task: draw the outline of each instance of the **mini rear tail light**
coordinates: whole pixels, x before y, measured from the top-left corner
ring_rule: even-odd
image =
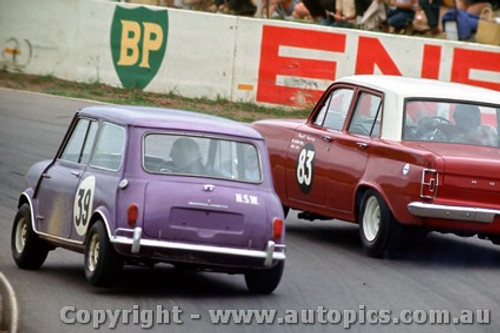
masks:
[[[437,170],[429,169],[424,169],[422,173],[421,187],[420,196],[423,198],[428,198],[432,199],[432,198],[436,197],[438,186],[439,185],[438,178],[438,174]]]
[[[136,203],[132,203],[128,206],[127,213],[127,222],[130,227],[135,227],[137,222],[138,216],[138,207]]]
[[[280,240],[283,234],[284,224],[283,220],[279,218],[274,218],[272,224],[273,236],[273,240],[278,241],[276,240]]]

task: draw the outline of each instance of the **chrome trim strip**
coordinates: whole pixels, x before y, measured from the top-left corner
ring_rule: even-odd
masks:
[[[31,198],[24,192],[21,194],[26,197],[29,203],[30,207],[32,223],[32,228],[35,233],[46,238],[50,238],[54,240],[71,244],[83,245],[85,241],[78,241],[67,238],[62,238],[64,237],[57,236],[36,230],[35,225],[35,219],[32,204]],[[97,209],[94,213],[98,213],[102,218],[103,222],[104,223],[109,237],[111,238],[111,232],[110,234],[109,224],[105,216],[101,211],[102,210]]]
[[[137,226],[134,230],[133,236],[133,240],[131,249],[131,253],[135,254],[139,253],[140,248],[140,244],[142,233],[142,228],[138,227]]]
[[[30,207],[31,220],[32,224],[32,230],[36,233],[38,234],[38,232],[35,227],[35,218],[34,214],[33,205],[32,201],[29,195],[25,192],[24,192],[20,195],[23,196],[27,199],[27,200]]]
[[[433,204],[420,202],[411,202],[408,206],[408,210],[412,215],[420,217],[436,218],[483,223],[492,223],[496,215],[500,215],[500,210],[496,210],[473,207],[457,206]]]
[[[109,223],[105,215],[102,211],[102,210],[98,208],[99,209],[94,210],[94,212],[92,215],[96,213],[97,213],[102,217],[102,221],[105,225],[107,231],[108,237],[110,240],[112,236],[111,231],[109,225]],[[86,232],[87,233],[88,231],[88,227]]]
[[[266,247],[266,256],[264,262],[264,266],[267,267],[271,266],[273,258],[273,256],[275,248],[275,244],[274,242],[270,240],[267,244]]]
[[[32,229],[37,235],[59,241],[59,242],[63,242],[71,244],[75,244],[79,245],[83,244],[83,242],[75,241],[70,239],[64,238],[39,231],[36,228],[35,218],[33,208],[32,200],[26,192],[21,193],[28,201],[30,208],[32,224]]]
[[[79,245],[83,245],[83,242],[81,241],[77,241],[66,238],[60,237],[61,236],[56,236],[43,232],[39,232],[38,230],[37,234],[46,238],[50,238],[58,241],[64,243],[75,244]]]
[[[432,199],[436,197],[438,188],[439,186],[439,174],[437,170],[435,169],[430,169],[424,168],[422,171],[421,181],[420,196],[421,198]],[[424,192],[424,186],[430,186],[433,184],[431,183],[426,183],[425,181],[425,177],[427,172],[431,173],[435,173],[436,177],[435,190],[432,190],[433,194],[432,196],[430,195],[425,195]]]
[[[113,243],[132,246],[132,253],[138,253],[133,251],[140,248],[140,246],[161,248],[166,249],[192,251],[239,256],[264,259],[264,265],[267,267],[271,265],[273,260],[285,260],[286,256],[284,252],[274,252],[275,248],[285,249],[285,245],[279,244],[274,244],[276,242],[269,240],[264,251],[231,248],[225,247],[206,245],[192,244],[146,239],[139,239],[143,230],[139,227],[132,229],[127,229],[121,228],[117,229],[117,234],[110,239],[111,243]],[[133,238],[118,235],[118,233],[129,233],[133,234]],[[138,234],[138,238],[134,237]]]

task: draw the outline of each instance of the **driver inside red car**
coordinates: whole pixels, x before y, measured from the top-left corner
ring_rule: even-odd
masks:
[[[498,146],[498,139],[496,131],[491,125],[481,125],[481,113],[478,107],[474,105],[462,104],[457,104],[452,116],[456,126],[461,133],[453,140],[459,143],[468,143],[472,141],[473,143],[488,146]]]

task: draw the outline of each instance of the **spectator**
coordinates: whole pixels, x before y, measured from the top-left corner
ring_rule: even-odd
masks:
[[[446,27],[447,21],[456,22],[456,26],[459,40],[466,40],[470,39],[477,30],[479,21],[479,16],[475,15],[463,10],[453,8],[449,10],[442,16],[443,26]],[[447,31],[447,37],[450,38],[449,31]]]
[[[292,14],[293,19],[298,20],[304,20],[308,18],[310,18],[312,19],[311,15],[309,11],[302,1],[299,1],[294,7]]]
[[[208,9],[208,11],[215,12],[221,12],[226,14],[233,13],[237,15],[249,16],[253,16],[256,11],[256,6],[249,0],[214,0],[212,5]]]
[[[388,18],[387,22],[389,27],[389,32],[404,33],[413,20],[415,16],[415,12],[414,8],[416,5],[416,0],[390,0],[390,8],[388,14]]]
[[[276,17],[285,18],[292,16],[295,7],[299,0],[268,0],[263,2],[263,7],[262,9],[264,16],[276,18]],[[269,1],[269,10],[267,14],[267,1]]]
[[[363,15],[361,19],[361,22],[363,29],[370,30],[375,30],[380,29],[381,24],[387,20],[387,12],[383,0],[373,0],[367,9],[363,11]]]
[[[356,23],[356,19],[357,17],[356,13],[355,0],[338,0],[336,3],[336,12],[331,16],[334,18],[334,22],[330,25],[341,27],[355,27]]]
[[[331,12],[335,12],[336,9],[335,4],[336,0],[302,0],[305,6],[309,12],[314,22],[326,24],[333,19],[328,19],[329,15],[327,15],[327,11]]]
[[[492,8],[492,4],[486,1],[478,0],[457,0],[457,4],[456,5],[457,9],[466,11],[469,13],[480,16],[482,10],[486,7],[491,9]]]
[[[427,25],[429,26],[431,35],[434,36],[440,33],[440,30],[438,26],[439,22],[440,8],[441,4],[441,0],[419,0],[419,4],[423,11],[424,11],[427,18]]]

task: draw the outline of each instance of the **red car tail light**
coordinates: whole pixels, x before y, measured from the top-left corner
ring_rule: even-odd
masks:
[[[436,197],[438,187],[439,183],[438,178],[438,174],[437,170],[429,169],[424,169],[422,173],[421,187],[420,196],[423,198],[428,198],[432,199],[432,198]]]
[[[284,223],[282,219],[278,218],[274,218],[272,223],[273,239],[274,241],[281,239],[282,235],[283,235]]]
[[[130,227],[135,227],[137,222],[138,216],[138,207],[136,203],[132,203],[128,206],[127,213],[127,222]]]

